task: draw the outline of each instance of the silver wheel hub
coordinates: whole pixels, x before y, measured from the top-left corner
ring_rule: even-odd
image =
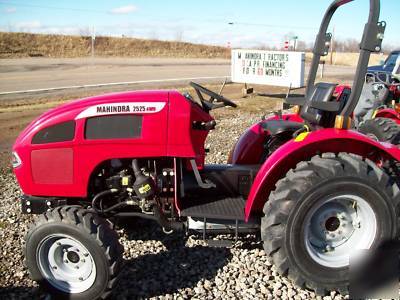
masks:
[[[322,265],[327,267],[336,268],[348,266],[350,257],[357,250],[370,248],[376,236],[377,224],[376,217],[371,206],[363,198],[353,195],[342,195],[332,197],[318,202],[310,211],[306,216],[305,243],[307,251],[313,260]]]
[[[37,259],[39,268],[42,274],[51,285],[60,290],[67,293],[80,293],[85,291],[93,285],[96,277],[96,269],[94,261],[91,255],[85,246],[75,239],[69,236],[58,234],[47,237],[41,241],[37,253]]]

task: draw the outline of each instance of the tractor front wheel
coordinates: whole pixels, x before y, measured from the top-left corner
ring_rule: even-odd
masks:
[[[394,120],[387,118],[374,118],[376,119],[371,119],[364,122],[360,125],[359,130],[362,133],[378,141],[383,142],[387,142],[396,145],[400,144],[400,127]]]
[[[122,247],[119,242],[117,233],[111,229],[109,223],[92,212],[76,206],[65,206],[53,209],[41,215],[27,234],[25,246],[25,263],[29,270],[32,279],[36,281],[56,299],[98,299],[108,297],[115,285],[118,273],[122,265]]]
[[[398,219],[396,215],[400,201],[400,193],[396,185],[390,182],[389,177],[371,161],[352,154],[342,153],[338,155],[326,153],[310,160],[301,162],[282,179],[277,182],[275,191],[270,196],[264,207],[265,215],[262,219],[261,232],[265,250],[271,257],[279,272],[288,276],[297,286],[310,288],[322,295],[331,290],[336,290],[344,294],[348,293],[350,256],[358,249],[374,249],[383,243],[398,238]]]

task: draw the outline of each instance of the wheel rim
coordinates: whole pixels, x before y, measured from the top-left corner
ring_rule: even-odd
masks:
[[[332,268],[348,267],[350,256],[358,250],[370,248],[375,238],[377,230],[377,222],[375,214],[371,206],[361,197],[354,195],[340,195],[331,197],[316,204],[307,215],[305,219],[305,243],[307,251],[312,259],[321,265]]]
[[[40,244],[38,248],[37,255],[38,266],[42,274],[51,285],[59,290],[68,293],[80,293],[85,291],[93,285],[96,277],[96,267],[93,259],[90,253],[85,246],[75,239],[66,235],[56,234],[45,238]]]

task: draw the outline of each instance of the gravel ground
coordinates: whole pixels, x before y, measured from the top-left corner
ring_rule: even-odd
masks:
[[[261,243],[252,235],[242,236],[233,248],[217,248],[207,247],[200,236],[193,235],[186,238],[180,235],[166,235],[153,223],[139,221],[142,231],[121,231],[121,241],[125,247],[126,266],[121,277],[120,285],[115,292],[115,299],[153,298],[158,299],[266,299],[344,299],[334,291],[327,297],[316,297],[313,292],[296,288],[285,278],[279,276],[262,249]],[[3,171],[0,175],[0,242],[1,246],[0,269],[0,299],[38,299],[46,297],[30,279],[22,263],[21,244],[31,218],[20,214],[19,205],[17,198],[20,192],[13,176],[9,171]],[[211,147],[208,162],[221,163],[225,162],[230,149],[242,131],[261,117],[250,114],[237,113],[237,115],[217,119],[218,128],[211,133],[207,142]]]

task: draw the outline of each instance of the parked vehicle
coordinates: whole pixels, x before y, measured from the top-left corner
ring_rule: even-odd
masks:
[[[382,65],[369,66],[367,72],[370,73],[380,72],[393,73],[393,71],[399,58],[400,54],[400,50],[395,50],[397,51],[392,51]]]
[[[288,99],[288,103],[302,105],[301,113],[283,115],[258,122],[245,131],[232,150],[228,164],[206,165],[204,143],[208,133],[217,124],[210,113],[215,109],[226,106],[237,107],[234,102],[195,83],[191,83],[199,99],[173,91],[142,91],[111,94],[74,101],[44,113],[20,134],[13,148],[13,169],[24,195],[21,199],[23,213],[40,214],[27,235],[24,252],[31,277],[55,295],[76,299],[106,298],[112,292],[122,265],[122,249],[111,223],[131,216],[156,220],[166,232],[195,228],[194,223],[202,222],[202,233],[206,238],[208,221],[234,229],[236,237],[241,230],[255,230],[260,233],[267,254],[271,256],[279,272],[299,286],[313,289],[321,295],[332,289],[347,294],[349,282],[349,257],[358,249],[373,249],[380,246],[382,242],[398,238],[400,194],[396,181],[400,151],[395,145],[379,142],[351,129],[351,116],[361,93],[370,53],[380,49],[386,23],[379,22],[380,0],[370,0],[370,15],[360,47],[360,55],[353,88],[338,88],[336,84],[315,82],[320,57],[327,54],[331,37],[327,30],[330,21],[337,8],[351,1],[336,0],[328,7],[316,39],[305,97]]]

